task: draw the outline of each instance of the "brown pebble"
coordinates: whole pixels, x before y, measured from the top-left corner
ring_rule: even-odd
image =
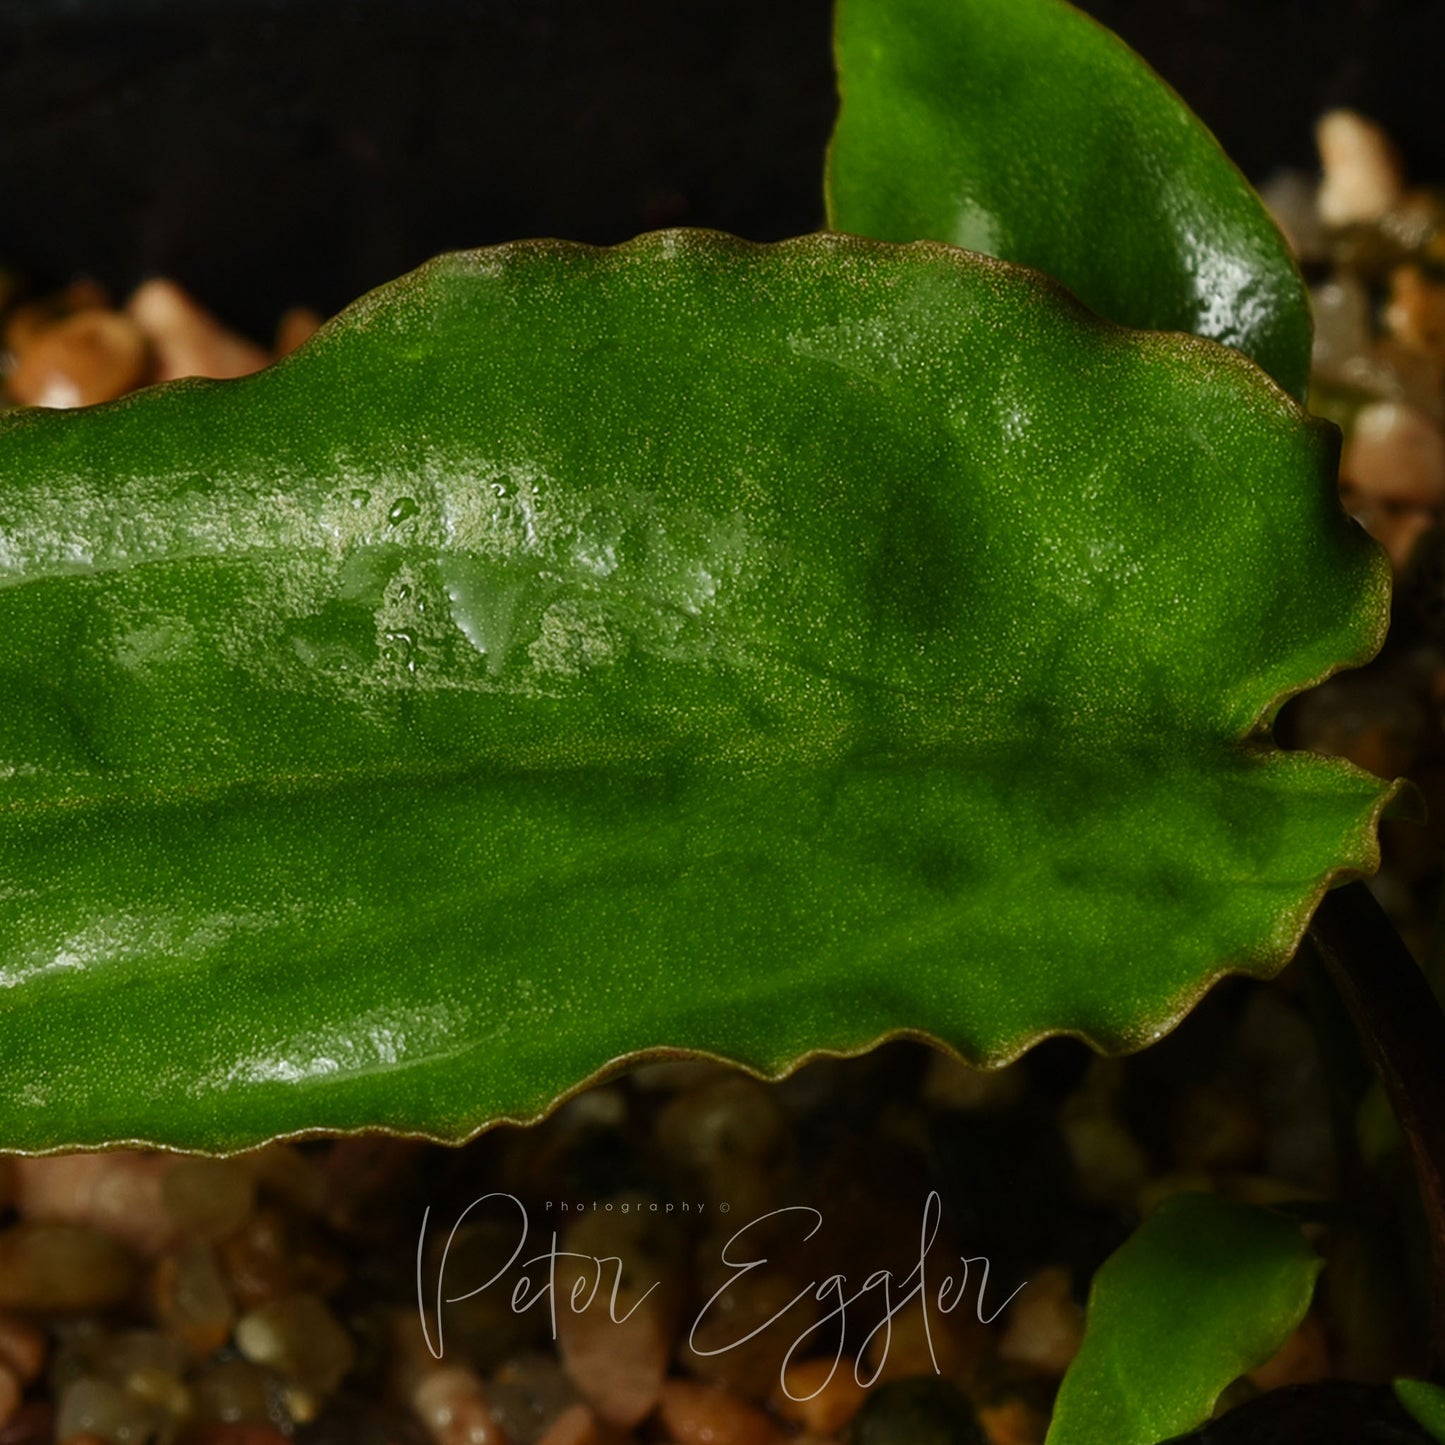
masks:
[[[1195,1082],[1184,1086],[1174,1098],[1172,1136],[1176,1165],[1183,1170],[1241,1170],[1255,1165],[1261,1159],[1266,1141],[1265,1123],[1251,1100],[1238,1091],[1218,1084]]]
[[[46,1313],[78,1312],[108,1309],[124,1301],[135,1286],[136,1268],[131,1254],[111,1237],[88,1228],[63,1223],[21,1222],[0,1233],[0,1308]]]
[[[977,1408],[977,1418],[990,1445],[1043,1445],[1049,1424],[1049,1415],[1038,1407],[1018,1397],[1012,1397],[995,1403],[982,1405]]]
[[[1397,267],[1391,274],[1390,294],[1384,317],[1386,326],[1398,340],[1419,350],[1439,352],[1445,348],[1445,287],[1429,280],[1418,265],[1408,264]]]
[[[287,356],[308,340],[324,323],[324,319],[318,312],[306,307],[293,307],[284,312],[278,323],[274,348],[277,358]]]
[[[677,1445],[775,1445],[786,1437],[768,1415],[721,1388],[701,1383],[674,1380],[667,1383],[661,1391],[657,1416],[669,1439]]]
[[[0,1426],[8,1425],[19,1412],[23,1399],[24,1385],[17,1372],[0,1359]]]
[[[161,1179],[170,1161],[161,1156],[124,1150],[17,1159],[16,1208],[23,1219],[77,1223],[108,1234],[143,1256],[158,1257],[175,1242],[175,1228],[162,1206]]]
[[[1262,1392],[1291,1386],[1317,1383],[1328,1378],[1332,1372],[1330,1352],[1324,1329],[1314,1314],[1307,1316],[1298,1329],[1291,1334],[1277,1353],[1259,1366],[1248,1372],[1248,1377]]]
[[[867,1395],[866,1389],[858,1383],[850,1360],[845,1357],[841,1362],[830,1358],[812,1358],[789,1366],[784,1381],[788,1392],[779,1389],[773,1397],[772,1404],[775,1413],[815,1435],[832,1435],[847,1425],[860,1408]]]
[[[1005,1362],[1026,1366],[1050,1378],[1061,1378],[1083,1342],[1084,1312],[1072,1297],[1070,1273],[1064,1268],[1051,1267],[1036,1272],[1009,1309],[1006,1327],[998,1349],[999,1358]]]
[[[1438,426],[1422,413],[1406,403],[1380,401],[1361,407],[1343,450],[1340,474],[1368,500],[1382,499],[1425,508],[1445,505],[1445,437]]]
[[[1320,216],[1327,226],[1336,227],[1377,222],[1399,202],[1404,192],[1403,173],[1392,142],[1380,126],[1355,112],[1338,108],[1322,116],[1316,126],[1316,140],[1324,172],[1317,203]]]
[[[53,1445],[55,1438],[55,1426],[54,1407],[48,1400],[32,1400],[23,1403],[9,1422],[0,1427],[0,1445]]]
[[[143,283],[126,302],[126,312],[149,339],[155,356],[154,379],[162,382],[190,375],[220,379],[240,377],[263,369],[271,359],[257,344],[229,330],[174,282],[162,278]]]
[[[160,1260],[151,1278],[150,1298],[157,1323],[199,1359],[222,1348],[230,1336],[235,1320],[235,1310],[211,1247],[193,1242]]]
[[[1388,501],[1365,501],[1347,488],[1342,490],[1342,499],[1350,515],[1384,548],[1390,559],[1392,571],[1398,578],[1411,563],[1422,540],[1438,523],[1440,514],[1436,510],[1403,505]]]
[[[289,1438],[269,1426],[257,1423],[238,1422],[234,1423],[213,1423],[204,1425],[187,1433],[185,1445],[290,1445]]]
[[[256,1211],[241,1231],[220,1243],[217,1255],[228,1287],[240,1308],[252,1308],[299,1289],[325,1296],[337,1290],[347,1277],[345,1261],[314,1225],[273,1206],[263,1206]]]
[[[64,290],[14,307],[5,318],[3,334],[3,349],[17,356],[43,331],[57,322],[81,312],[113,310],[109,296],[98,284],[90,280],[83,279],[73,283]]]
[[[440,1367],[427,1375],[415,1389],[412,1399],[413,1411],[438,1445],[505,1445],[506,1437],[494,1421],[487,1407],[484,1387],[479,1377],[472,1371],[463,1367]]]
[[[918,1296],[895,1312],[887,1327],[878,1329],[870,1338],[865,1355],[866,1370],[860,1373],[872,1384],[884,1384],[923,1375],[941,1374],[953,1380],[969,1380],[977,1371],[991,1340],[988,1330],[962,1303],[946,1313],[931,1305],[926,1312]]]
[[[201,1157],[180,1157],[163,1173],[161,1186],[163,1205],[183,1237],[213,1244],[238,1231],[250,1216],[254,1207],[256,1186],[253,1173],[236,1160]]]
[[[73,408],[115,399],[143,382],[150,362],[146,338],[132,320],[114,311],[83,311],[38,331],[17,354],[6,384],[11,397],[20,404],[54,408]]]
[[[33,1383],[43,1371],[48,1353],[48,1344],[45,1332],[33,1322],[17,1315],[0,1311],[0,1360],[16,1373],[24,1386]]]

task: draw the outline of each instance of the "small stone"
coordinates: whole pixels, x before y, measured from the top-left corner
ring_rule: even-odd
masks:
[[[8,1423],[0,1427],[0,1445],[53,1445],[56,1440],[54,1406],[49,1400],[32,1400],[22,1404]]]
[[[1315,376],[1338,384],[1349,385],[1358,383],[1359,376],[1345,369],[1370,352],[1373,340],[1370,296],[1364,284],[1350,273],[1343,273],[1311,290],[1311,306],[1315,321],[1311,365]]]
[[[932,1376],[895,1382],[874,1392],[855,1420],[849,1436],[854,1445],[988,1445],[971,1404],[961,1391],[944,1379]]]
[[[75,1445],[76,1437],[90,1432],[111,1445],[170,1445],[177,1432],[175,1420],[166,1410],[152,1403],[139,1399],[111,1381],[94,1377],[83,1377],[66,1387],[60,1397],[56,1422],[56,1438],[60,1445]]]
[[[201,1157],[183,1157],[176,1160],[162,1176],[162,1201],[182,1237],[209,1243],[217,1242],[235,1233],[246,1223],[255,1205],[255,1179],[239,1161]]]
[[[68,1224],[24,1222],[0,1232],[0,1307],[40,1313],[97,1311],[117,1306],[129,1296],[136,1282],[135,1263],[127,1250],[108,1236],[87,1228]]]
[[[547,1432],[537,1440],[536,1445],[627,1445],[631,1438],[600,1421],[588,1406],[578,1402],[559,1415]]]
[[[1007,1109],[1019,1103],[1025,1091],[1026,1077],[1020,1068],[978,1069],[942,1052],[935,1052],[930,1057],[922,1088],[923,1102],[938,1108],[964,1110],[984,1110]]]
[[[1037,1272],[1015,1300],[1008,1311],[1006,1327],[998,1348],[999,1358],[1005,1362],[1026,1366],[1049,1378],[1061,1378],[1078,1351],[1084,1334],[1084,1313],[1072,1295],[1070,1274],[1066,1269],[1051,1267]]]
[[[496,1371],[485,1389],[491,1415],[512,1445],[533,1445],[562,1414],[578,1403],[578,1392],[557,1360],[550,1356],[534,1352],[509,1361]]]
[[[800,1426],[810,1434],[824,1436],[835,1434],[846,1426],[858,1412],[867,1397],[867,1390],[858,1383],[849,1360],[819,1357],[790,1365],[782,1381],[786,1391],[779,1387],[772,1400],[773,1410],[784,1419]]]
[[[625,1215],[598,1211],[583,1215],[562,1234],[561,1249],[579,1257],[558,1262],[556,1280],[558,1351],[572,1382],[605,1422],[630,1429],[651,1413],[665,1378],[678,1323],[677,1275],[681,1244],[664,1219],[639,1210]],[[618,1203],[638,1204],[644,1201],[628,1196]]]
[[[1338,109],[1326,113],[1316,124],[1316,140],[1324,172],[1318,196],[1319,216],[1328,227],[1375,223],[1400,202],[1404,192],[1404,178],[1395,148],[1381,127],[1353,111]]]
[[[177,1342],[156,1331],[146,1330],[124,1330],[99,1340],[90,1355],[95,1372],[130,1389],[135,1377],[165,1375],[177,1378],[184,1373],[187,1363],[184,1351]]]
[[[1357,413],[1353,430],[1345,442],[1341,465],[1341,476],[1368,499],[1384,499],[1420,507],[1438,507],[1445,503],[1445,437],[1438,426],[1416,408],[1404,403],[1384,401],[1367,404]]]
[[[228,1287],[239,1307],[253,1308],[291,1292],[306,1291],[324,1296],[334,1293],[348,1276],[345,1261],[313,1224],[272,1206],[261,1206],[241,1230],[218,1245],[218,1258]]]
[[[261,1192],[303,1215],[319,1216],[327,1204],[328,1183],[325,1173],[311,1156],[291,1144],[277,1142],[236,1157],[238,1163],[250,1170]]]
[[[1229,1171],[1248,1169],[1259,1161],[1266,1143],[1266,1126],[1257,1109],[1243,1093],[1219,1084],[1195,1083],[1185,1085],[1174,1099],[1172,1138],[1176,1164],[1182,1170]]]
[[[209,1366],[193,1380],[192,1395],[197,1418],[204,1421],[226,1424],[267,1424],[271,1418],[271,1378],[265,1370],[244,1360],[234,1359]]]
[[[54,408],[73,408],[115,399],[144,381],[149,361],[146,339],[134,322],[117,312],[90,309],[56,322],[37,332],[17,355],[6,384],[11,397],[20,404]]]
[[[756,1218],[770,1209],[779,1169],[791,1151],[791,1129],[780,1105],[766,1086],[748,1076],[732,1073],[677,1096],[661,1111],[656,1124],[656,1138],[660,1151],[696,1179],[710,1201],[727,1203],[741,1219]]]
[[[940,1374],[962,1382],[974,1376],[990,1344],[990,1335],[965,1300],[946,1312],[937,1308],[935,1296],[926,1313],[921,1299],[917,1296],[896,1311],[888,1325],[870,1336],[866,1352],[864,1378],[880,1385],[921,1375]]]
[[[67,1222],[84,1225],[117,1239],[144,1257],[157,1257],[173,1244],[176,1232],[161,1203],[161,1178],[170,1161],[161,1156],[126,1150],[119,1150],[17,1159],[17,1210],[24,1219]]]
[[[1142,1147],[1113,1111],[1100,1108],[1077,1111],[1065,1110],[1060,1120],[1060,1128],[1077,1172],[1079,1192],[1091,1204],[1123,1205],[1131,1201],[1150,1172],[1148,1159]]]
[[[1390,294],[1384,317],[1386,326],[1398,340],[1418,350],[1437,353],[1445,349],[1445,288],[1429,279],[1418,265],[1410,264],[1396,267],[1390,277]]]
[[[14,1314],[0,1311],[0,1360],[15,1373],[23,1385],[28,1385],[38,1379],[43,1370],[48,1352],[48,1343],[44,1331],[31,1321]]]
[[[197,1357],[203,1357],[221,1349],[230,1337],[235,1320],[235,1310],[213,1250],[207,1245],[192,1242],[159,1262],[151,1278],[151,1300],[157,1322]]]
[[[229,1423],[212,1422],[186,1434],[186,1445],[291,1445],[289,1438],[267,1423],[254,1421]]]
[[[660,1394],[657,1415],[669,1440],[677,1445],[780,1445],[787,1437],[767,1414],[725,1390],[709,1384],[673,1380],[665,1384]]]
[[[490,1415],[482,1381],[474,1372],[463,1367],[443,1367],[433,1371],[421,1381],[413,1395],[412,1408],[437,1445],[507,1445],[506,1436]]]
[[[235,1342],[242,1355],[253,1363],[275,1369],[304,1390],[311,1390],[323,1396],[333,1392],[355,1362],[355,1343],[320,1298],[312,1294],[300,1293],[283,1297],[248,1313],[236,1323]]]
[[[173,281],[158,279],[145,283],[133,293],[126,305],[126,312],[148,338],[155,356],[154,378],[160,382],[187,376],[233,378],[260,371],[271,359],[261,347],[227,329]]]
[[[1260,196],[1275,222],[1279,227],[1297,261],[1313,261],[1322,259],[1326,253],[1326,239],[1318,212],[1318,184],[1315,178],[1299,170],[1278,170],[1260,186]]]
[[[1048,1412],[1016,1395],[995,1402],[981,1405],[977,1409],[978,1419],[989,1445],[1043,1445],[1050,1424]]]
[[[0,1427],[9,1425],[18,1413],[22,1403],[24,1391],[24,1385],[19,1375],[8,1363],[0,1359]]]
[[[287,356],[308,340],[324,323],[324,318],[315,310],[305,307],[293,307],[283,313],[278,323],[274,348],[277,358]]]
[[[1307,1316],[1298,1329],[1291,1334],[1275,1355],[1248,1373],[1248,1379],[1262,1391],[1315,1383],[1330,1378],[1333,1372],[1329,1346],[1324,1330],[1317,1316],[1312,1314]]]
[[[1361,498],[1348,486],[1342,489],[1342,500],[1348,512],[1385,550],[1389,557],[1393,574],[1398,578],[1412,565],[1417,552],[1441,518],[1435,509],[1408,506],[1388,501],[1372,501]]]

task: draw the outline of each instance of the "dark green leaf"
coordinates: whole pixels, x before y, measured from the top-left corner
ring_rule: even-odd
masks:
[[[665,1046],[719,1054],[774,1072],[815,1050],[855,1051],[898,1029],[933,1034],[977,1061],[1002,1062],[1053,1029],[1132,1048],[1166,1030],[1225,968],[1268,974],[1286,960],[1330,878],[1373,866],[1383,785],[1341,762],[1273,751],[1261,730],[1285,695],[1377,646],[1386,620],[1386,562],[1337,506],[1334,429],[1310,419],[1238,355],[1197,340],[1107,328],[1038,276],[950,249],[815,237],[766,248],[706,234],[664,233],[609,251],[546,241],[443,259],[358,303],[288,362],[237,383],[181,383],[85,413],[17,413],[0,427],[0,1143],[31,1149],[126,1138],[229,1148],[279,1132],[379,1125],[459,1139],[491,1119],[530,1116],[614,1060]]]
[[[829,223],[839,229],[891,240],[936,239],[1034,266],[1061,280],[1098,312],[1126,325],[1194,332],[1244,350],[1299,399],[1308,381],[1311,323],[1306,291],[1283,239],[1252,189],[1177,95],[1113,34],[1060,0],[839,0],[837,50],[843,104],[828,160]]]
[[[1229,1383],[1274,1355],[1305,1316],[1322,1260],[1306,1245],[1298,1225],[1267,1210],[1207,1194],[1187,1194],[1168,1198],[1098,1270],[1089,1297],[1085,1339],[1060,1388],[1046,1445],[1151,1445],[1201,1424]]]

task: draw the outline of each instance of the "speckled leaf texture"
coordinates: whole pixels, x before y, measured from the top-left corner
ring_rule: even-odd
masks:
[[[830,224],[837,229],[895,241],[933,238],[1033,266],[1063,281],[1092,308],[1123,325],[1197,333],[1245,351],[1298,399],[1306,395],[1312,325],[1306,289],[1281,235],[1251,187],[1176,94],[1112,33],[1062,0],[838,0],[836,44],[842,106],[829,157],[827,190]]]
[[[669,232],[608,250],[544,241],[443,258],[360,301],[293,357],[250,379],[178,383],[79,414],[15,413],[0,425],[0,1146],[30,1150],[125,1139],[222,1150],[286,1132],[381,1126],[459,1140],[494,1119],[530,1117],[616,1060],[671,1048],[719,1055],[773,1073],[816,1051],[854,1052],[895,1031],[931,1034],[974,1061],[1000,1063],[1058,1029],[1119,1050],[1156,1038],[1227,968],[1268,975],[1285,961],[1331,877],[1375,866],[1374,824],[1388,789],[1343,762],[1275,751],[1263,730],[1282,697],[1377,647],[1387,618],[1384,557],[1342,513],[1333,488],[1337,440],[1240,355],[1199,339],[1113,329],[1040,275],[953,249],[819,236],[763,247],[708,233]]]
[[[1208,1194],[1182,1194],[1166,1200],[1100,1268],[1091,1286],[1084,1342],[1061,1384],[1046,1445],[1154,1445],[1206,1422],[1219,1396],[1234,1380],[1272,1357],[1304,1319],[1323,1260],[1304,1241],[1298,1224],[1262,1208]]]

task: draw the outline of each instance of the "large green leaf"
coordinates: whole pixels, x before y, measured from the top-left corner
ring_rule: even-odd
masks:
[[[661,1047],[706,1051],[775,1071],[813,1050],[857,1050],[893,1030],[929,1032],[976,1060],[1001,1062],[1053,1029],[1131,1048],[1167,1029],[1224,968],[1269,973],[1286,959],[1331,876],[1372,866],[1383,785],[1343,763],[1274,751],[1259,730],[1285,694],[1374,649],[1385,625],[1386,564],[1334,498],[1335,430],[1311,419],[1239,355],[1197,340],[1111,329],[1040,276],[950,249],[814,237],[766,248],[700,233],[662,233],[610,251],[544,241],[443,259],[358,303],[288,362],[241,382],[176,384],[85,413],[17,413],[0,427],[0,1144],[28,1149],[129,1137],[221,1148],[287,1130],[384,1125],[457,1139],[498,1116],[529,1116],[618,1057]]]
[[[1085,1340],[1061,1385],[1046,1445],[1150,1445],[1189,1430],[1208,1419],[1218,1397],[1233,1380],[1270,1358],[1304,1319],[1322,1261],[1305,1243],[1298,1225],[1267,1210],[1207,1194],[1185,1194],[1166,1200],[1098,1270],[1089,1297]]]
[[[1299,399],[1306,393],[1312,326],[1306,291],[1285,242],[1250,186],[1178,96],[1113,34],[1061,0],[838,0],[837,51],[842,106],[829,157],[827,191],[831,226],[888,240],[935,239],[1035,266],[1061,280],[1101,314],[1127,325],[1198,333],[1245,351]]]

